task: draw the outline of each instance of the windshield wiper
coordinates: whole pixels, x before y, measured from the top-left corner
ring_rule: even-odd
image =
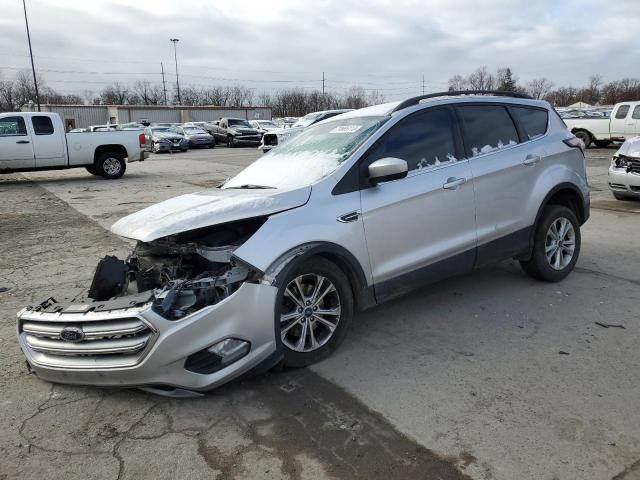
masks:
[[[226,187],[229,189],[275,189],[276,187],[260,185],[252,184],[244,184],[242,185],[230,187]]]

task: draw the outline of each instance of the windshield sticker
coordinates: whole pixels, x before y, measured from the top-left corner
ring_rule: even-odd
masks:
[[[362,125],[342,125],[336,127],[328,133],[353,133],[357,131],[362,128]]]

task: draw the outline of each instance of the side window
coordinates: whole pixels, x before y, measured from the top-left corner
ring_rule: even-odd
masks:
[[[367,158],[367,164],[385,157],[395,157],[406,161],[410,171],[419,169],[455,160],[455,144],[451,114],[448,109],[429,109],[412,115],[402,120],[391,129],[373,148]]]
[[[519,137],[515,126],[505,107],[489,105],[470,105],[456,108],[462,124],[466,153],[470,157],[494,151],[506,146],[519,143]]]
[[[636,105],[638,106],[635,106],[632,114],[632,119],[640,119],[640,105]]]
[[[32,123],[35,135],[51,135],[54,133],[54,129],[51,118],[46,116],[32,116]]]
[[[26,126],[23,118],[18,116],[13,117],[5,117],[0,120],[0,136],[26,136],[27,134]]]
[[[516,121],[520,126],[529,140],[543,135],[547,132],[548,114],[547,110],[522,107],[510,107],[513,115]]]
[[[621,105],[618,109],[615,115],[616,120],[617,119],[622,119],[626,118],[627,115],[630,108],[630,105]]]

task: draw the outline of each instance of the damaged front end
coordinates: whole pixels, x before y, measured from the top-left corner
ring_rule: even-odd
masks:
[[[277,288],[259,282],[263,274],[236,258],[233,252],[262,226],[267,217],[257,217],[180,233],[147,242],[139,241],[127,259],[106,256],[99,262],[86,298],[59,301],[52,298],[18,312],[18,333],[21,346],[31,367],[41,378],[66,383],[144,387],[163,394],[175,387],[192,390],[212,388],[276,355],[273,318]]]
[[[168,320],[177,320],[209,305],[214,305],[233,294],[243,282],[256,282],[261,274],[233,257],[234,250],[244,243],[264,222],[264,217],[227,224],[222,227],[212,227],[183,233],[149,242],[139,242],[130,256],[125,261],[114,257],[105,257],[98,265],[88,296],[93,300],[101,301],[153,291],[153,310]]]

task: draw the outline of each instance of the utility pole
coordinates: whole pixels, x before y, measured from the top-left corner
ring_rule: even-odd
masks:
[[[325,73],[323,70],[322,75],[322,107],[323,109],[326,108],[325,93]]]
[[[163,62],[161,62],[162,81],[163,85],[164,103],[166,106],[167,104],[167,98],[166,87],[164,70],[163,66]]]
[[[178,104],[181,104],[180,90],[179,81],[178,67],[177,56],[177,51],[176,47],[177,43],[180,40],[177,38],[173,38],[169,40],[173,43],[174,49],[175,66],[176,72],[176,83],[178,100]]]
[[[37,80],[32,51],[27,13],[25,0],[23,0],[23,5],[25,20],[28,42],[33,76],[35,92],[37,106],[39,113],[41,110],[40,101],[39,97]]]
[[[424,73],[422,76],[422,93],[424,96],[425,92],[425,82]]]

